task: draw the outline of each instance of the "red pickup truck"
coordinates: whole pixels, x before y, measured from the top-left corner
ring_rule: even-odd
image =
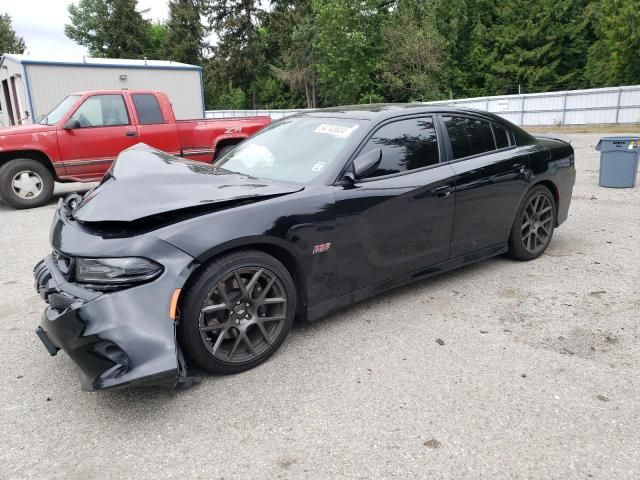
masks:
[[[105,90],[82,92],[70,95],[60,102],[50,113],[39,118],[36,124],[0,129],[0,198],[15,208],[30,208],[45,204],[52,197],[54,182],[93,181],[100,179],[120,152],[133,145],[142,142],[171,154],[210,163],[242,140],[270,123],[270,117],[176,120],[169,100],[165,92],[136,90]]]

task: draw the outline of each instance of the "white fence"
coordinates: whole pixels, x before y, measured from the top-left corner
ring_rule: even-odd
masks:
[[[474,108],[495,113],[516,124],[525,126],[542,125],[624,124],[640,123],[640,85],[632,86],[516,95],[470,98],[425,103],[431,105],[447,105]],[[223,118],[233,116],[245,116],[268,115],[275,119],[305,110],[215,110],[206,112],[207,118]]]

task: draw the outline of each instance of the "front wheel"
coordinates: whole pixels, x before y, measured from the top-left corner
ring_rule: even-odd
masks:
[[[0,197],[7,203],[17,209],[23,209],[41,206],[47,203],[52,197],[54,186],[54,180],[50,171],[41,163],[35,160],[27,158],[15,159],[9,161],[0,167]]]
[[[556,213],[556,207],[555,200],[551,192],[545,186],[535,186],[525,197],[516,216],[509,239],[509,255],[516,259],[526,261],[535,259],[544,253],[550,242],[554,232]]]
[[[182,301],[178,329],[179,341],[189,357],[202,368],[212,373],[223,374],[239,373],[262,363],[276,351],[290,331],[296,311],[296,296],[295,285],[287,269],[276,259],[260,251],[240,251],[223,256],[213,261],[191,281]]]

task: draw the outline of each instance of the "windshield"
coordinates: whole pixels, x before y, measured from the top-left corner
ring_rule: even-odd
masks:
[[[354,134],[362,125],[364,121],[351,119],[307,117],[303,116],[284,119],[269,126],[241,144],[215,164],[227,170],[260,178],[298,183],[307,183],[326,171],[334,162],[346,145],[350,136]]]
[[[47,125],[53,125],[58,123],[64,116],[80,96],[78,95],[70,95],[64,99],[52,110],[46,115],[40,117],[37,123]]]

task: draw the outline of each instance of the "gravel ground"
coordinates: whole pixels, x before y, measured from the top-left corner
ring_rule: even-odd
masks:
[[[280,351],[267,363],[242,375],[208,378],[192,390],[137,389],[89,394],[80,390],[74,365],[64,353],[51,358],[33,333],[44,305],[34,292],[31,268],[48,250],[48,231],[55,204],[29,211],[14,211],[0,205],[0,333],[5,342],[0,351],[1,366],[0,477],[17,479],[200,478],[379,478],[640,479],[640,188],[615,190],[598,187],[597,134],[574,134],[578,175],[569,220],[558,230],[546,255],[536,261],[522,264],[500,257],[394,291],[309,325],[298,325]]]

